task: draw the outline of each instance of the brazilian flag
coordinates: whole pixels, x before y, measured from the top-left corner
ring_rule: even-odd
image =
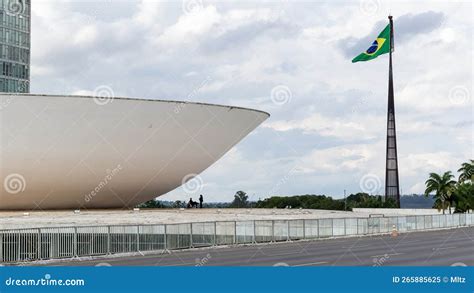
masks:
[[[380,55],[387,53],[389,53],[391,48],[390,43],[390,24],[385,27],[385,28],[379,35],[369,48],[364,52],[359,55],[352,60],[352,64],[353,63],[361,61],[366,61],[374,59]]]

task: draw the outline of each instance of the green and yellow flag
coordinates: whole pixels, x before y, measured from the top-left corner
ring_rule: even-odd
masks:
[[[364,52],[359,55],[352,60],[352,64],[353,63],[361,61],[366,61],[374,59],[380,55],[390,52],[390,24],[385,27],[385,28],[379,35],[369,48]]]

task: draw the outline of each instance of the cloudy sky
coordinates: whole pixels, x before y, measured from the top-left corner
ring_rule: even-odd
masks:
[[[102,86],[110,87],[117,96],[186,100],[251,107],[269,112],[273,116],[200,176],[200,191],[208,201],[229,201],[237,190],[245,190],[253,201],[270,195],[323,194],[341,197],[345,188],[351,194],[365,189],[373,193],[383,193],[385,152],[388,56],[384,55],[373,61],[352,64],[351,59],[367,47],[388,22],[387,15],[392,13],[395,24],[394,74],[399,154],[400,182],[404,194],[423,192],[423,184],[429,172],[455,171],[463,161],[473,158],[473,49],[472,45],[473,13],[471,1],[460,2],[386,1],[369,0],[357,1],[175,1],[171,2],[123,0],[71,1],[34,0],[33,4],[31,92],[59,94],[92,94]],[[186,199],[181,187],[160,198],[167,200]]]

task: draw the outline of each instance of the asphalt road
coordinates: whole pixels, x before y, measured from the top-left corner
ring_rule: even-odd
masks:
[[[474,266],[474,227],[447,230],[401,234],[397,237],[385,236],[379,236],[332,239],[309,241],[281,242],[277,243],[226,247],[218,247],[176,251],[172,251],[168,253],[131,256],[109,257],[92,260],[76,260],[64,262],[50,262],[43,265],[76,266],[196,266],[202,265],[209,266],[440,266],[463,265]]]

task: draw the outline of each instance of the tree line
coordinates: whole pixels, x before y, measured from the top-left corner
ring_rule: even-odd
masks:
[[[314,195],[310,194],[290,196],[274,196],[258,201],[249,201],[249,197],[245,191],[237,191],[232,202],[224,203],[205,203],[204,208],[294,208],[315,209],[338,210],[350,210],[353,208],[396,208],[396,202],[390,199],[384,201],[382,196],[378,195],[374,196],[366,193],[358,193],[349,195],[346,199],[333,199],[332,197],[324,195]],[[152,200],[138,206],[142,208],[184,208],[184,202],[179,201],[173,202],[164,202],[156,200]]]

